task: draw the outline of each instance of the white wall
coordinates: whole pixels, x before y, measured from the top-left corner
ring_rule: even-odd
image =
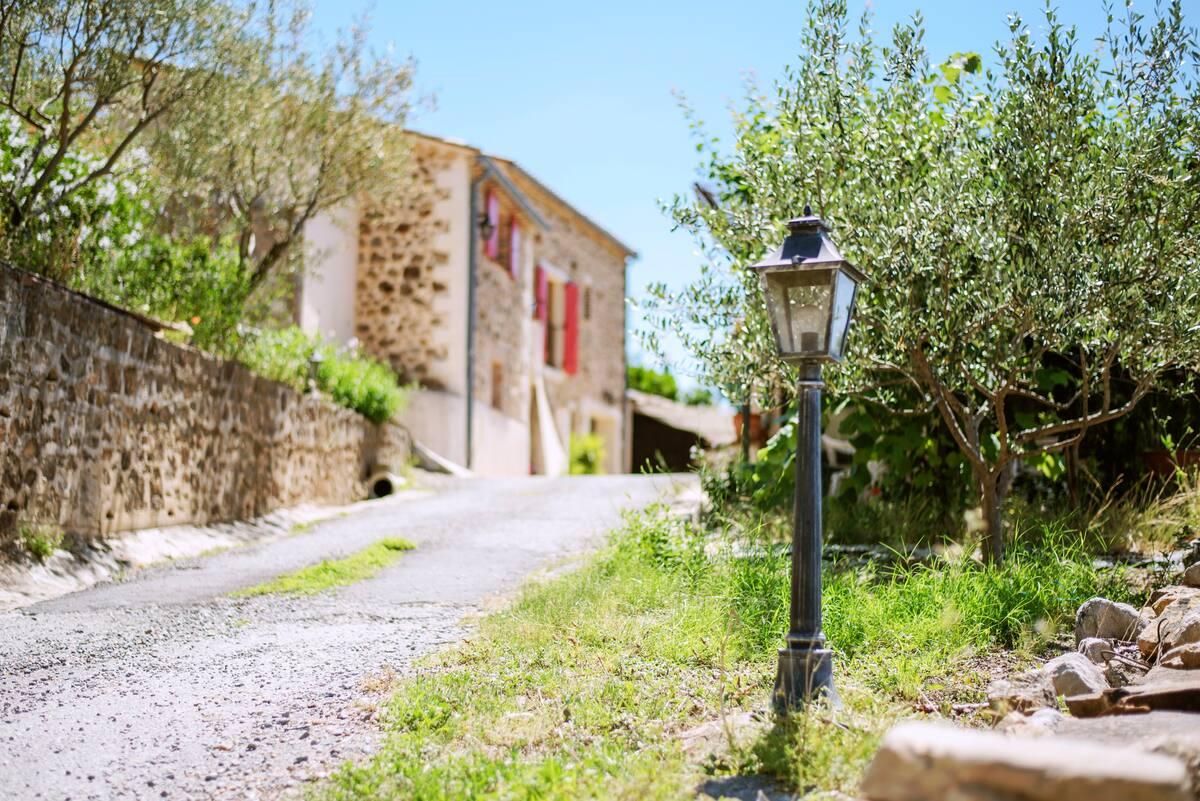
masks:
[[[317,333],[339,344],[344,344],[354,337],[358,250],[358,206],[352,203],[331,212],[319,214],[307,223],[304,230],[305,270],[301,283],[299,310],[299,325],[307,333]]]
[[[474,406],[473,429],[474,447],[472,470],[482,475],[493,476],[524,476],[529,474],[530,464],[530,433],[528,424],[509,417],[485,403],[476,402]]]
[[[415,441],[456,464],[466,466],[465,398],[456,394],[422,389],[410,392],[405,409],[398,415],[398,422],[407,428]]]

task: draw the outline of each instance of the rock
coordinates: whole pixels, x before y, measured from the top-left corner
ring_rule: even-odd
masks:
[[[1098,693],[1110,687],[1101,669],[1081,653],[1066,653],[1047,662],[1043,669],[1050,677],[1056,696],[1071,696]]]
[[[1155,590],[1150,597],[1145,610],[1153,617],[1161,615],[1167,606],[1180,600],[1187,600],[1200,596],[1200,589],[1182,586],[1172,585]]]
[[[1102,667],[1107,666],[1107,661],[1104,656],[1105,652],[1113,651],[1113,645],[1110,640],[1094,637],[1089,637],[1079,642],[1077,650],[1095,665]]]
[[[1013,711],[1020,712],[1033,712],[1039,709],[1056,706],[1056,696],[1054,686],[1048,673],[1038,670],[1020,674],[1009,679],[1001,679],[991,682],[987,689],[988,700],[993,709],[1003,714]]]
[[[699,725],[680,734],[681,747],[692,761],[698,762],[728,750],[746,747],[771,727],[768,716],[760,715],[753,712],[745,711],[731,714],[723,718],[715,719]]]
[[[996,730],[1012,736],[1031,737],[1045,736],[1054,732],[1066,718],[1056,709],[1045,708],[1028,715],[1018,712],[1012,712],[1005,716],[996,727]]]
[[[1188,643],[1174,648],[1164,654],[1160,661],[1164,667],[1187,670],[1200,669],[1200,643]]]
[[[1159,639],[1162,638],[1162,650],[1169,650],[1174,646],[1200,640],[1200,630],[1195,613],[1200,607],[1200,594],[1190,596],[1180,596],[1163,606],[1160,614],[1140,634],[1137,641],[1140,652],[1150,660],[1159,649]]]
[[[1184,572],[1181,581],[1182,585],[1189,588],[1200,588],[1200,563],[1189,566]]]
[[[1185,801],[1191,798],[1187,770],[1179,759],[1130,748],[1107,746],[1055,736],[1027,739],[991,732],[963,729],[942,724],[908,723],[895,727],[885,736],[861,783],[861,793],[872,801],[995,801],[999,799],[1020,799],[1024,801],[1061,801],[1065,799],[1086,799],[1090,801]]]
[[[1089,600],[1080,607],[1076,614],[1075,632],[1076,644],[1088,638],[1098,638],[1128,641],[1136,639],[1141,621],[1138,610],[1127,604],[1114,602],[1107,599],[1097,597]]]

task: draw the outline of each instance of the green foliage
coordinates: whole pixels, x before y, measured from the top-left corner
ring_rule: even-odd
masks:
[[[627,368],[627,384],[628,388],[674,400],[678,398],[678,387],[675,379],[668,369],[658,371],[638,365],[630,364]]]
[[[407,540],[399,538],[385,538],[347,557],[336,560],[324,560],[319,563],[279,577],[265,583],[231,593],[236,597],[250,597],[269,594],[312,595],[335,587],[347,585],[370,578],[381,570],[399,559],[402,552],[413,549],[415,545]]]
[[[713,392],[707,388],[699,387],[695,387],[688,391],[680,400],[687,405],[696,406],[709,406],[714,404],[716,399]]]
[[[675,222],[695,232],[710,263],[699,282],[677,294],[658,287],[649,318],[658,328],[673,331],[698,358],[708,382],[723,388],[750,375],[759,388],[789,388],[792,376],[775,356],[757,283],[745,267],[783,236],[782,223],[809,203],[829,222],[844,253],[871,277],[861,292],[847,364],[828,375],[836,390],[858,393],[888,408],[938,413],[972,473],[988,512],[993,558],[1000,558],[999,511],[1017,461],[1065,448],[1082,432],[1127,413],[1168,369],[1200,363],[1200,239],[1193,217],[1200,204],[1194,144],[1200,137],[1195,33],[1184,24],[1179,1],[1166,3],[1154,19],[1128,10],[1124,20],[1111,22],[1100,50],[1082,45],[1050,8],[1041,27],[1012,16],[1008,40],[996,46],[996,71],[987,74],[975,54],[957,54],[935,67],[924,47],[921,18],[896,28],[886,46],[874,42],[865,18],[854,35],[844,0],[813,0],[802,40],[802,54],[771,93],[748,90],[745,109],[735,115],[734,147],[724,151],[696,124],[712,190],[697,202],[678,197],[673,207]],[[1066,382],[1044,380],[1047,367],[1070,374]]]
[[[42,563],[64,544],[64,535],[60,528],[48,525],[29,523],[20,523],[17,530],[17,541],[24,551],[37,562]]]
[[[319,359],[316,372],[316,388],[328,394],[333,401],[358,412],[374,422],[381,423],[388,420],[402,408],[406,395],[393,372],[385,365],[352,351],[340,350],[294,327],[266,330],[244,335],[231,355],[260,375],[287,385],[298,391],[309,389],[314,355]]]
[[[628,515],[606,550],[579,570],[527,587],[513,607],[484,617],[470,643],[437,657],[398,688],[384,715],[389,736],[379,754],[362,764],[345,766],[315,795],[324,801],[359,799],[691,798],[703,776],[679,749],[678,732],[742,709],[763,707],[774,675],[775,655],[787,626],[788,554],[764,541],[754,548],[671,519],[664,507]],[[882,732],[918,699],[938,698],[946,704],[979,700],[988,677],[972,666],[981,658],[1011,660],[999,650],[1004,644],[1029,643],[1071,617],[1076,604],[1097,593],[1132,601],[1120,572],[1100,573],[1073,538],[1049,530],[1039,548],[1018,550],[1005,568],[993,569],[963,560],[891,571],[833,570],[827,573],[826,630],[836,654],[842,710],[815,708],[704,768],[717,776],[765,773],[802,792],[836,791],[852,794]]]
[[[572,433],[569,445],[569,474],[574,475],[596,475],[604,472],[603,466],[605,458],[605,451],[603,438],[597,434],[578,435]]]

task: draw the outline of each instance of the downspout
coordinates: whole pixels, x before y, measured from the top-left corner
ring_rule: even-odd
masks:
[[[475,356],[476,281],[478,237],[476,236],[478,211],[478,187],[486,173],[481,173],[478,177],[472,179],[470,185],[468,232],[468,304],[467,327],[466,394],[466,443],[465,466],[471,470],[473,459],[473,411]]]

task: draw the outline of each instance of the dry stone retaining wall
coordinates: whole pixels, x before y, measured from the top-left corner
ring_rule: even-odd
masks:
[[[20,522],[51,524],[79,537],[96,538],[116,531],[188,523],[207,523],[252,517],[302,502],[343,503],[363,497],[363,479],[379,451],[406,450],[403,432],[391,426],[380,428],[354,412],[256,376],[243,367],[164,341],[150,322],[0,264],[0,545],[12,538]]]

